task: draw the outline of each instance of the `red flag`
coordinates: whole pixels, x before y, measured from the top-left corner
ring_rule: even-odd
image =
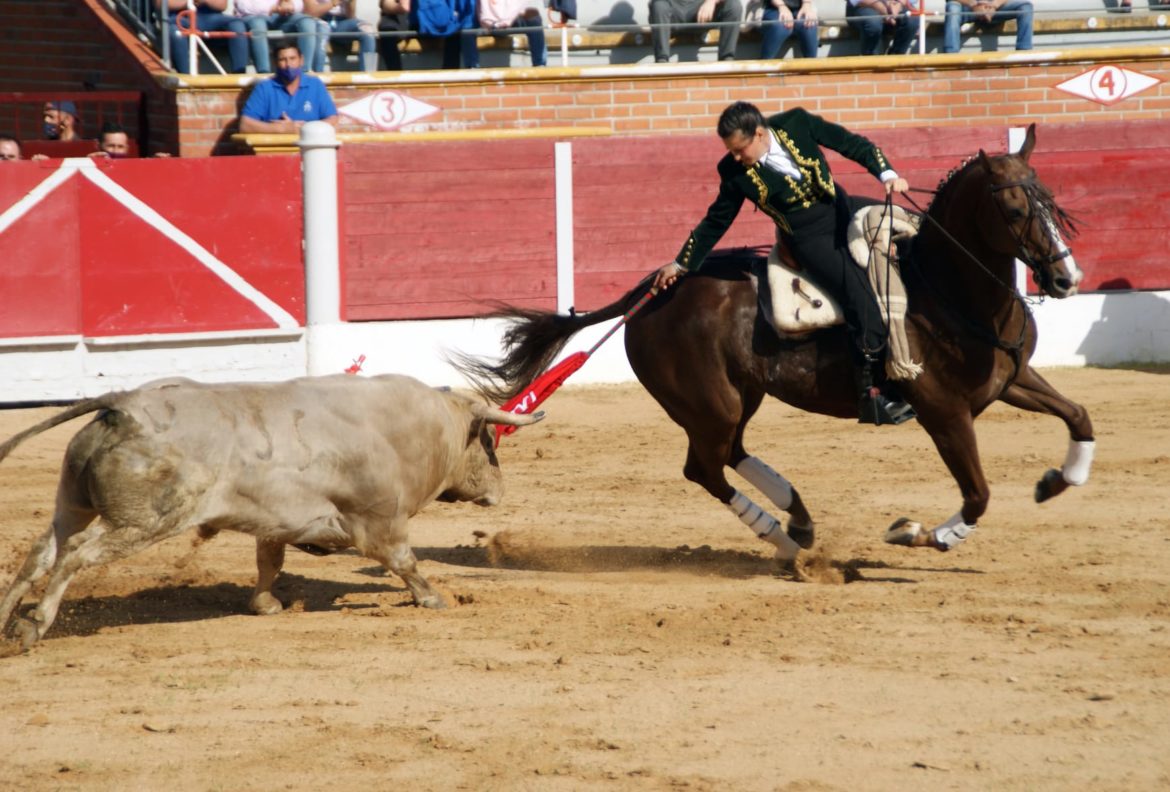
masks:
[[[518,414],[528,414],[532,412],[563,384],[566,379],[583,365],[589,357],[588,353],[581,351],[569,356],[542,374],[524,390],[500,407],[501,410]],[[498,447],[501,437],[515,432],[518,426],[496,425],[496,446]]]

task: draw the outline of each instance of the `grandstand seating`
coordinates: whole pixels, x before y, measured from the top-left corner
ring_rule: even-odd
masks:
[[[1166,42],[1170,19],[1170,3],[1145,5],[1143,0],[1128,14],[1117,13],[1117,0],[1034,0],[1035,16],[1034,42],[1036,48],[1131,46]],[[579,0],[577,25],[564,29],[568,66],[627,64],[652,61],[647,0]],[[858,55],[858,37],[855,30],[844,23],[845,0],[817,3],[821,22],[820,57]],[[480,36],[481,65],[491,68],[529,65],[526,37],[519,33],[507,37]],[[696,26],[678,29],[671,48],[681,61],[715,61],[717,32]],[[1014,49],[1015,26],[1011,23],[985,32],[974,30],[964,36],[962,52],[1005,51]],[[749,0],[737,57],[750,60],[758,53],[760,0]],[[406,70],[438,68],[441,55],[438,48],[409,38],[403,47]],[[941,53],[943,0],[926,0],[927,24],[926,53]],[[357,69],[356,43],[351,47],[340,47],[331,53],[331,69]],[[549,65],[561,65],[561,29],[549,30]],[[376,19],[377,4],[371,0],[359,0],[359,16]],[[212,41],[211,48],[223,61],[223,41]],[[200,73],[215,73],[215,68],[205,60]],[[791,57],[792,39],[781,53],[781,57]]]

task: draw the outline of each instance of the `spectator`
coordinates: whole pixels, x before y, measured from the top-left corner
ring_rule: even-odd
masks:
[[[43,108],[43,127],[45,139],[65,142],[82,140],[80,132],[80,122],[74,101],[58,101],[46,102]]]
[[[251,35],[253,58],[258,73],[268,73],[272,72],[269,51],[268,31],[275,30],[295,37],[295,44],[300,51],[306,69],[313,70],[318,51],[324,51],[324,41],[328,36],[328,25],[320,18],[333,7],[331,0],[234,0],[234,12]]]
[[[248,44],[244,35],[246,30],[243,20],[225,13],[228,0],[191,0],[195,8],[195,25],[199,31],[214,32],[230,32],[234,34],[227,42],[232,73],[245,73],[248,61]],[[191,62],[188,37],[179,31],[178,14],[187,9],[188,0],[159,0],[160,4],[165,3],[168,14],[167,30],[170,37],[171,60],[176,71],[180,73],[191,73]],[[188,30],[189,24],[185,19],[182,28]]]
[[[8,133],[0,133],[0,161],[23,160],[21,145],[19,139]]]
[[[718,60],[734,60],[743,12],[740,0],[650,0],[649,14],[655,61],[661,63],[670,61],[670,25],[690,23],[706,24],[715,19],[719,24]]]
[[[396,71],[402,70],[402,61],[399,47],[403,37],[398,34],[412,29],[409,21],[410,7],[410,0],[381,0],[380,5],[381,14],[378,27],[379,35],[377,45],[384,66],[387,70]]]
[[[910,13],[909,0],[847,0],[846,16],[848,24],[859,30],[861,37],[861,55],[896,54],[906,54],[917,36],[920,22],[918,15]],[[893,39],[887,53],[879,52],[882,47],[885,28],[891,28],[893,32]]]
[[[544,67],[547,62],[547,49],[541,14],[539,10],[529,5],[531,0],[479,0],[479,19],[481,27],[490,31],[503,30],[511,28],[525,28],[530,52],[532,67]],[[474,62],[468,65],[478,69],[478,50],[476,50]],[[502,33],[495,33],[492,35],[505,35]]]
[[[295,133],[307,121],[324,120],[336,126],[338,119],[336,107],[323,82],[317,77],[303,73],[304,60],[297,45],[291,42],[280,42],[273,48],[277,68],[273,77],[256,83],[242,110],[239,129],[244,133]]]
[[[763,0],[764,9],[762,20],[760,59],[773,59],[777,57],[784,42],[795,32],[801,55],[806,58],[816,58],[819,46],[817,24],[817,12],[813,0]]]
[[[128,158],[130,154],[130,139],[126,130],[120,125],[115,122],[106,122],[99,133],[98,144],[98,151],[88,155],[92,158],[108,158],[115,159]]]
[[[325,35],[318,37],[318,49],[314,71],[324,71],[327,59],[326,44],[332,41],[338,41],[347,52],[350,48],[354,38],[358,38],[359,48],[360,68],[368,73],[377,69],[376,34],[374,26],[356,16],[356,0],[333,0],[333,4],[322,18],[325,24]]]
[[[1032,50],[1033,6],[1029,0],[947,0],[945,10],[943,53],[957,53],[961,46],[960,37],[962,24],[973,22],[979,29],[999,25],[1008,20],[1015,19],[1017,28],[1015,50]]]

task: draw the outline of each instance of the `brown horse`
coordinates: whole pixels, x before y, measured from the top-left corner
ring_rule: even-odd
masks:
[[[1035,487],[1037,503],[1087,481],[1093,453],[1093,429],[1086,411],[1057,392],[1028,364],[1037,342],[1036,324],[1026,302],[1013,285],[1014,257],[1024,261],[1043,292],[1058,299],[1074,295],[1082,276],[1063,238],[1075,235],[1075,227],[1027,162],[1036,142],[1032,126],[1019,153],[991,156],[981,152],[948,175],[938,188],[901,270],[909,302],[906,330],[914,358],[923,364],[923,374],[899,385],[959,487],[963,504],[956,514],[929,531],[904,518],[888,528],[885,538],[890,543],[949,550],[966,538],[988,506],[989,492],[977,449],[974,420],[994,401],[1059,417],[1068,427],[1071,442],[1061,470],[1049,469]],[[627,357],[638,379],[687,435],[690,442],[683,474],[722,502],[759,535],[777,546],[777,558],[790,560],[813,542],[813,519],[790,483],[743,448],[743,430],[767,394],[810,412],[845,418],[858,415],[848,336],[840,325],[797,338],[781,338],[757,317],[757,288],[744,254],[708,260],[699,273],[689,274],[627,321],[625,336]],[[648,278],[617,302],[583,316],[514,309],[499,313],[512,321],[504,337],[505,357],[496,363],[461,356],[456,366],[500,402],[512,397],[549,365],[571,336],[585,327],[620,316],[648,289]],[[790,515],[787,534],[774,518],[729,484],[723,468],[731,467]]]

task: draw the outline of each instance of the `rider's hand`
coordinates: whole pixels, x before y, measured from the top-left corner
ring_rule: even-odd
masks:
[[[680,265],[672,261],[659,269],[655,275],[653,287],[661,291],[668,288],[686,271]]]
[[[894,192],[903,193],[907,192],[909,189],[909,182],[904,178],[898,177],[885,182],[886,191],[888,195]]]

